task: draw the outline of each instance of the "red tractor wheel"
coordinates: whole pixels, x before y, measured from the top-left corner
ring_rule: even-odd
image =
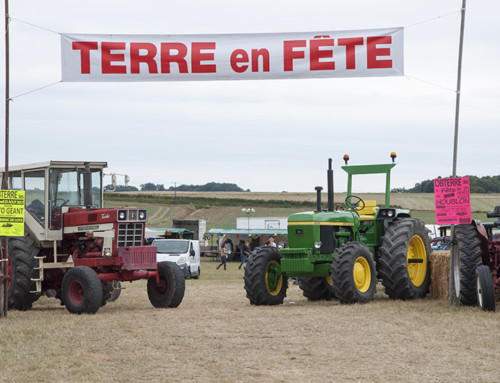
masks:
[[[101,306],[102,302],[102,286],[99,278],[96,272],[90,268],[85,266],[78,266],[68,270],[64,276],[62,284],[62,298],[65,305],[69,312],[78,314],[85,313],[92,314],[97,312]]]
[[[159,283],[157,283],[156,278],[153,277],[148,279],[147,286],[148,297],[152,305],[157,308],[175,308],[181,303],[184,296],[185,288],[185,281],[183,273],[179,266],[177,264],[170,262],[161,262],[157,264],[159,275]]]

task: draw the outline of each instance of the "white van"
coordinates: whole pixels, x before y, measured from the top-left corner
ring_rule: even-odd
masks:
[[[198,279],[201,273],[200,250],[200,245],[198,240],[180,239],[156,239],[152,242],[152,246],[157,246],[157,262],[173,262],[180,266],[184,273],[185,278],[193,278]]]

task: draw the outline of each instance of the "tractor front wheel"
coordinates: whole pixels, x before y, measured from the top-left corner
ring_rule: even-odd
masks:
[[[335,293],[333,287],[333,281],[331,276],[327,277],[304,277],[298,279],[300,289],[303,290],[303,295],[311,301],[324,300],[331,300],[335,298]]]
[[[275,305],[282,304],[285,297],[288,286],[288,280],[285,274],[282,273],[280,264],[282,257],[278,250],[273,247],[263,247],[256,252],[251,254],[248,259],[245,269],[244,280],[244,286],[247,293],[247,297],[252,305]]]
[[[477,295],[477,303],[480,309],[484,311],[495,311],[495,291],[492,279],[492,275],[490,270],[488,266],[484,265],[481,265],[476,268]]]
[[[430,241],[424,223],[420,220],[409,218],[395,220],[389,225],[382,239],[383,244],[379,249],[379,272],[385,289],[385,293],[392,299],[401,299],[405,300],[417,298],[424,298],[429,290],[430,278],[430,261],[428,256],[430,253]]]
[[[93,314],[98,311],[102,304],[103,288],[100,280],[96,272],[92,269],[86,266],[77,266],[68,270],[63,277],[62,286],[62,299],[68,311],[72,313],[79,314],[85,313],[89,314]]]
[[[157,264],[159,275],[159,281],[158,285],[155,277],[149,278],[147,284],[147,291],[149,299],[152,305],[157,308],[175,308],[181,303],[184,296],[185,288],[185,281],[183,273],[181,269],[177,264],[170,262],[160,262]]]
[[[335,295],[339,298],[341,303],[347,304],[354,303],[365,303],[372,300],[376,291],[377,280],[375,263],[372,255],[369,250],[364,244],[357,242],[350,242],[339,248],[332,262],[332,273],[333,287],[335,291]]]
[[[474,306],[477,302],[477,297],[476,268],[482,264],[482,254],[480,237],[474,224],[464,224],[460,225],[456,225],[454,234],[455,242],[452,249],[453,265],[453,279],[455,294],[455,303],[459,305]]]

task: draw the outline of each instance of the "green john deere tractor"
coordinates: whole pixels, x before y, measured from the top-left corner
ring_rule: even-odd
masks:
[[[304,296],[311,300],[323,300],[339,299],[341,303],[369,302],[373,299],[379,278],[385,287],[385,292],[390,298],[406,300],[425,297],[428,291],[430,279],[429,261],[430,243],[426,228],[422,221],[412,218],[409,209],[390,208],[390,171],[395,165],[396,153],[391,153],[393,163],[357,166],[347,165],[348,155],[344,156],[345,165],[341,168],[348,173],[347,197],[344,210],[339,209],[340,203],[334,210],[332,160],[329,158],[328,181],[328,210],[321,210],[321,187],[317,187],[317,207],[315,211],[292,214],[288,219],[288,232],[289,248],[263,247],[249,257],[244,275],[245,289],[252,305],[271,305],[282,304],[288,287],[288,277],[297,278]],[[352,194],[352,175],[386,174],[385,207],[376,207],[376,201],[365,201]]]

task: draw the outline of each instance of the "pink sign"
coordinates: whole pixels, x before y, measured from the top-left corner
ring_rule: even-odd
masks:
[[[470,191],[469,177],[459,177],[457,178],[439,178],[434,180],[435,207],[436,221],[437,226],[438,225],[467,224],[471,222]]]

